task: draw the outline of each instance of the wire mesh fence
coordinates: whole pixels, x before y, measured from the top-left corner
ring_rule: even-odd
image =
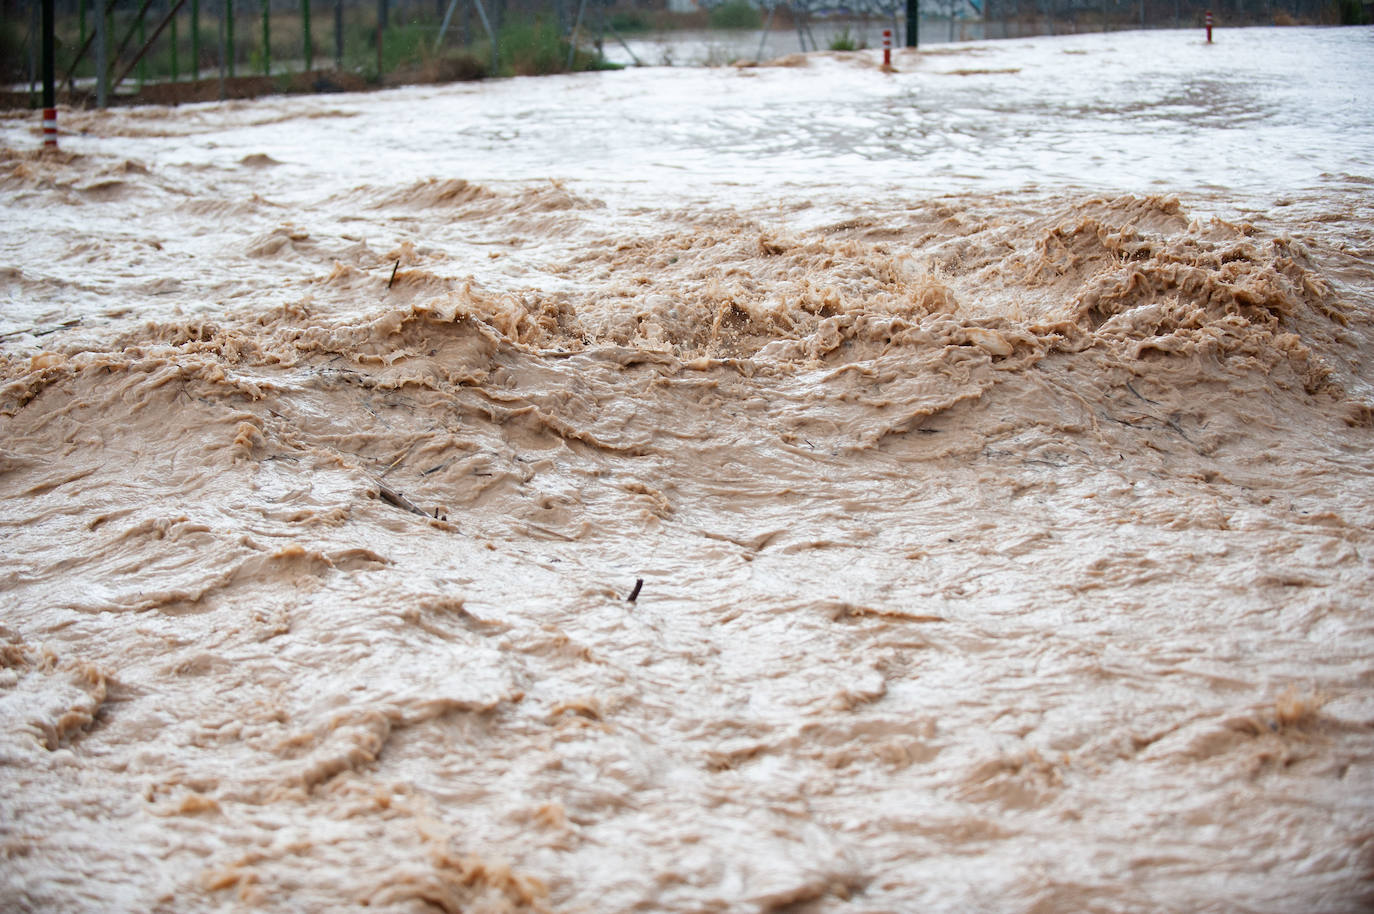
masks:
[[[873,22],[892,27],[900,45],[905,34],[907,0],[801,0],[773,4],[764,0],[669,0],[674,9],[614,0],[56,0],[55,35],[58,96],[71,104],[106,104],[133,97],[150,101],[193,100],[277,91],[347,89],[412,81],[444,81],[496,75],[537,74],[612,66],[602,51],[616,42],[640,63],[626,39],[644,31],[710,27],[795,31],[799,50],[861,48]],[[1369,22],[1370,8],[1357,0],[920,0],[917,31],[923,43],[1132,28],[1200,26],[1206,10],[1215,9],[1220,25]],[[37,106],[39,0],[0,1],[0,80],[12,86],[11,98],[27,96]]]
[[[230,95],[243,80],[276,82],[284,90],[297,87],[302,74],[341,89],[405,79],[435,80],[596,68],[601,63],[589,34],[606,7],[577,0],[561,0],[536,6],[503,0],[378,0],[374,3],[331,0],[60,0],[54,25],[58,90],[74,103],[105,96],[108,102],[165,83],[214,82]],[[0,26],[0,80],[20,89],[35,82],[37,62],[37,1],[6,4]]]

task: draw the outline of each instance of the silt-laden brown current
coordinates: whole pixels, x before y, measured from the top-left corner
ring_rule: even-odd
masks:
[[[46,267],[13,256],[3,276],[14,330],[0,344],[0,908],[22,911],[1090,911],[1355,911],[1374,901],[1374,630],[1371,626],[1374,288],[1367,186],[1296,195],[1268,214],[1223,218],[1224,192],[1103,194],[1079,188],[893,196],[816,205],[803,186],[761,208],[621,204],[554,181],[481,182],[445,175],[324,189],[304,208],[257,195],[265,153],[211,170],[83,151],[44,156],[11,147],[0,162],[6,207],[52,211]],[[169,109],[100,114],[106,126],[146,124]],[[214,313],[180,304],[209,295]]]

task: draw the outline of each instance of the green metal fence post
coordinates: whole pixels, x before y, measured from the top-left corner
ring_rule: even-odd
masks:
[[[262,14],[262,68],[264,76],[270,76],[270,0],[261,0]]]
[[[378,0],[378,7],[375,36],[376,67],[378,81],[384,76],[383,65],[383,54],[384,30],[386,25],[387,11],[386,0]]]
[[[170,22],[170,77],[172,82],[179,82],[179,71],[178,48],[179,39],[177,21],[174,14]]]
[[[146,43],[146,7],[139,10],[137,26],[137,38],[140,48]],[[141,91],[144,85],[147,75],[147,68],[145,59],[141,57],[138,62],[137,77],[137,87]]]
[[[222,102],[226,97],[227,60],[226,45],[226,25],[225,8],[230,0],[221,0],[221,9],[219,10],[217,35],[218,41],[218,80],[219,98]]]
[[[109,9],[104,0],[98,0],[95,26],[96,56],[95,60],[96,76],[97,107],[102,109],[106,107],[108,100],[108,84],[109,76],[108,49]]]
[[[199,0],[191,0],[191,71],[193,81],[199,81],[200,65],[200,31]]]
[[[227,73],[229,78],[234,78],[235,74],[234,12],[234,0],[225,0],[225,24],[227,47]]]
[[[310,0],[302,0],[301,6],[302,14],[305,69],[308,73],[312,70],[313,58],[313,44],[311,32],[310,7]]]

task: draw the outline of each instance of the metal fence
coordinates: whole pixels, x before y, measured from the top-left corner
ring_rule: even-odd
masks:
[[[672,16],[662,9],[615,0],[55,0],[55,66],[59,96],[68,103],[104,105],[135,95],[149,101],[200,99],[277,91],[362,88],[369,84],[466,78],[509,73],[538,73],[601,67],[601,48],[635,28],[710,24],[713,6],[748,3],[756,9],[758,27],[795,29],[802,50],[820,47],[810,24],[847,18],[890,22],[899,41],[905,36],[906,0],[699,0],[696,12]],[[1370,10],[1359,0],[919,0],[920,41],[948,41],[1131,28],[1197,26],[1209,8],[1223,25],[1360,21]],[[0,0],[0,78],[37,106],[40,0]]]
[[[302,74],[331,79],[342,88],[380,82],[402,75],[459,78],[533,69],[545,71],[596,66],[596,56],[579,49],[604,6],[583,0],[556,0],[534,6],[514,0],[233,0],[59,0],[56,11],[55,40],[57,88],[70,102],[104,104],[158,84],[211,82],[231,96],[243,80],[273,80],[283,89],[293,88]],[[38,0],[5,3],[0,21],[0,80],[18,89],[37,82],[40,28]],[[503,67],[503,49],[512,57]]]

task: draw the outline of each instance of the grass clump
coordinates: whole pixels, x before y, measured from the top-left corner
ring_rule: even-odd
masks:
[[[403,22],[389,25],[382,33],[382,69],[385,74],[403,68],[427,67],[434,57],[433,44],[437,28],[429,22]],[[375,29],[372,34],[364,34],[359,44],[364,47],[371,46],[373,50],[373,63],[375,67]]]
[[[392,22],[382,33],[381,71],[377,68],[376,27],[359,22],[347,37],[346,67],[364,75],[368,82],[375,84],[397,84],[409,81],[442,82],[479,79],[489,74],[485,57],[469,49],[448,45],[436,50],[434,44],[438,31],[438,21],[412,17],[409,21]],[[323,63],[332,63],[332,53]],[[317,54],[316,67],[322,62]]]
[[[851,34],[850,29],[846,26],[829,41],[829,49],[833,51],[855,51],[861,49],[861,44],[856,37]]]
[[[712,28],[723,29],[757,29],[762,25],[762,19],[760,13],[753,5],[743,0],[730,0],[711,10],[709,19],[709,23]]]
[[[504,68],[517,75],[543,75],[562,71],[566,65],[567,46],[553,26],[539,19],[510,21],[501,27],[498,36],[499,55]]]
[[[502,74],[530,76],[565,72],[620,68],[580,48],[573,54],[571,69],[568,65],[570,44],[555,25],[540,18],[512,20],[501,28],[498,35],[499,56]]]
[[[651,27],[649,22],[637,11],[617,10],[609,16],[607,21],[610,27],[616,31],[625,34],[641,33],[649,31]]]

